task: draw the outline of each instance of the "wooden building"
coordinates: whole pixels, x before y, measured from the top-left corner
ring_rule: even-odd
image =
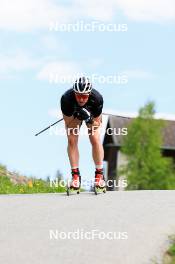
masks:
[[[132,122],[133,118],[123,117],[113,116],[109,116],[107,124],[106,131],[107,131],[104,137],[103,144],[105,154],[104,159],[107,165],[106,167],[107,169],[106,176],[107,174],[107,180],[115,180],[117,177],[117,172],[120,166],[126,163],[127,162],[127,158],[121,153],[122,139],[123,135],[122,134],[124,130],[128,126],[130,122]],[[175,163],[175,121],[166,120],[165,126],[163,130],[163,145],[161,146],[162,154],[163,156],[168,157],[172,157]],[[108,189],[110,190],[115,190],[114,186],[110,188]]]

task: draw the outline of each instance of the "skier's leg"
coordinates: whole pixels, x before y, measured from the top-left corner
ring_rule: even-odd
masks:
[[[79,158],[78,141],[78,135],[70,134],[67,135],[68,139],[68,145],[67,149],[70,163],[72,171],[71,172],[72,176],[72,180],[71,185],[74,189],[79,189],[80,187],[81,181],[79,169]]]
[[[72,169],[79,168],[79,158],[78,141],[78,136],[72,135],[68,135],[68,143],[67,150],[70,163]]]
[[[72,169],[75,169],[79,167],[79,157],[78,144],[79,130],[81,125],[81,121],[77,120],[79,119],[74,119],[74,117],[68,117],[63,115],[64,121],[65,121],[65,125],[67,133],[68,145],[67,150],[70,163]]]
[[[67,150],[71,168],[72,180],[71,184],[70,185],[73,189],[77,190],[80,188],[81,182],[81,178],[79,170],[79,155],[78,146],[79,130],[82,122],[77,119],[76,119],[73,117],[68,117],[64,115],[63,114],[63,118],[64,118],[67,135],[68,143]]]
[[[101,117],[97,118],[96,118],[94,123],[93,124],[91,128],[91,132],[89,136],[90,141],[92,146],[92,154],[96,169],[95,174],[95,185],[103,188],[105,185],[104,177],[103,172],[103,167],[104,151],[100,138],[101,119]],[[95,127],[92,127],[94,126],[95,124]]]
[[[104,152],[102,144],[100,138],[100,130],[102,122],[102,117],[100,116],[101,117],[94,118],[93,123],[92,125],[88,125],[89,133],[89,137],[92,147],[92,153],[93,159],[97,170],[98,169],[102,169],[103,167]]]
[[[100,138],[100,132],[98,128],[92,135],[89,135],[90,140],[92,147],[92,153],[93,159],[97,170],[98,169],[102,169],[103,167],[104,152],[102,144]]]

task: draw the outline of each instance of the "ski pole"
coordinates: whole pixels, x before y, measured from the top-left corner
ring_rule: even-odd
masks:
[[[63,120],[63,118],[61,118],[61,119],[52,124],[46,128],[34,135],[37,136],[39,135],[50,128]]]
[[[61,119],[52,124],[41,131],[34,135],[37,136],[39,135],[50,128],[63,120],[63,118],[61,118]],[[111,114],[105,113],[101,113],[104,115],[111,115],[112,116],[125,118],[129,118],[130,117],[126,117],[118,115]]]

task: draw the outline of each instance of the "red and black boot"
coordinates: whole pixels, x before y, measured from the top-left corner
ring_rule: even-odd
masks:
[[[105,183],[104,174],[103,173],[103,169],[96,169],[95,174],[95,187],[100,189],[104,189],[106,184]]]
[[[72,173],[71,171],[72,175],[72,181],[70,185],[70,189],[71,188],[75,190],[79,190],[81,186],[81,178],[80,173],[78,168],[74,169],[72,169]]]

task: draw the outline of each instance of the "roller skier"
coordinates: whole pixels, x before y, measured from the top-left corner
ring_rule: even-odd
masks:
[[[79,135],[75,134],[74,131],[75,128],[79,129],[84,121],[88,129],[89,135],[89,139],[92,146],[92,156],[94,161],[95,167],[95,175],[94,186],[95,192],[97,195],[97,190],[102,188],[105,193],[105,185],[103,169],[104,150],[100,138],[100,128],[102,124],[102,120],[103,98],[99,92],[93,88],[91,83],[89,79],[85,77],[81,77],[75,81],[72,88],[68,90],[62,95],[61,100],[61,108],[66,129],[67,133],[68,145],[67,150],[71,168],[72,180],[69,188],[75,190],[79,193],[81,184],[81,179],[79,165],[79,158],[78,141]]]

